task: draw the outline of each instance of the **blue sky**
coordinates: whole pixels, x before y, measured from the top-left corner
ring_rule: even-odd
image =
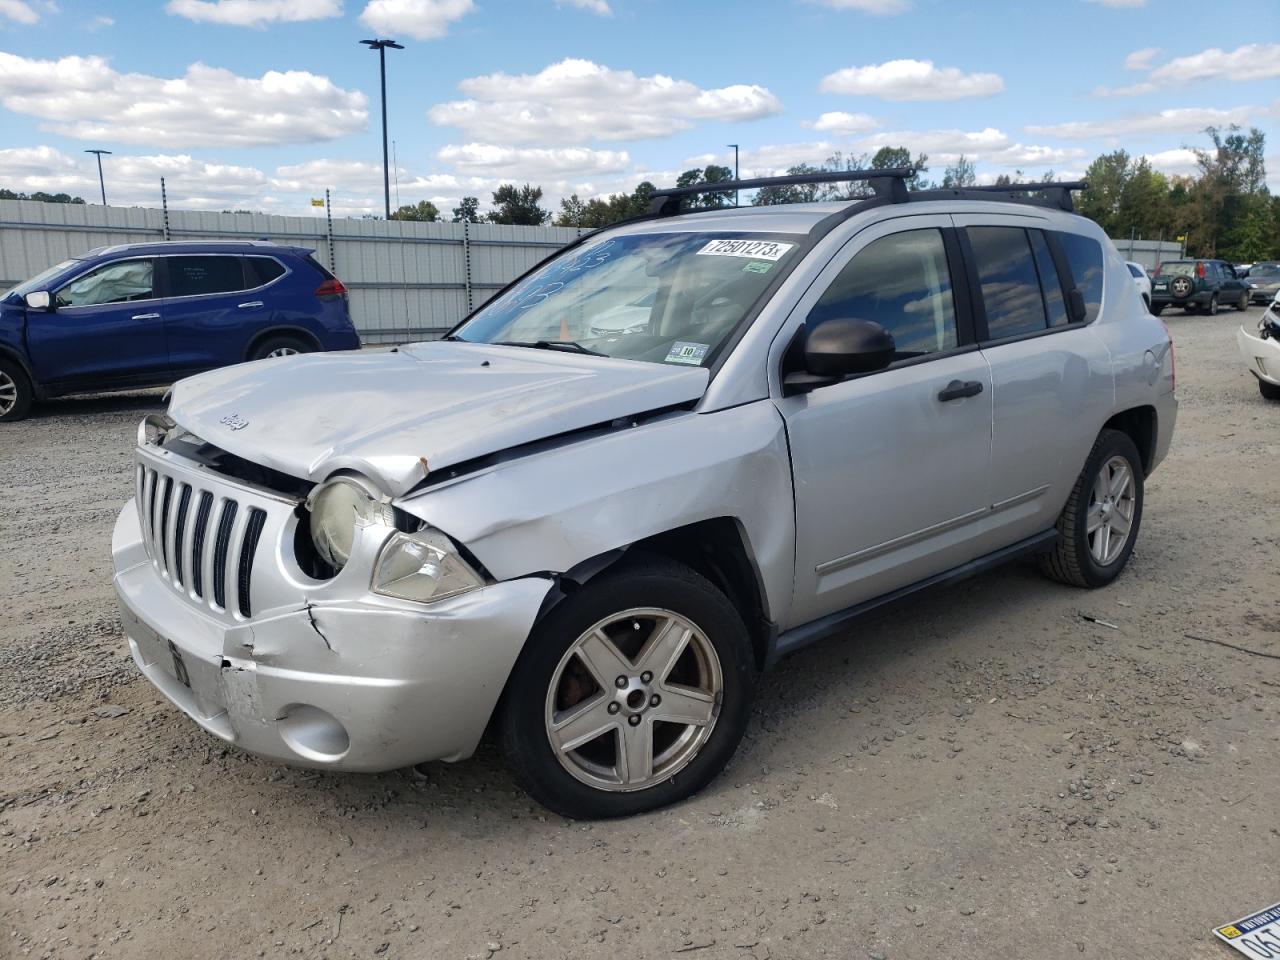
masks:
[[[776,173],[794,163],[900,144],[929,153],[932,178],[961,152],[977,160],[983,178],[1021,170],[1078,175],[1096,154],[1120,145],[1172,173],[1189,173],[1204,125],[1239,122],[1267,132],[1270,185],[1280,190],[1280,3],[1269,0],[1109,0],[972,0],[791,0],[678,3],[659,0],[321,0],[0,0],[0,186],[98,195],[90,147],[104,147],[110,202],[154,206],[161,174],[177,206],[309,212],[308,199],[331,186],[339,213],[376,212],[382,204],[376,55],[357,44],[362,38],[390,35],[406,45],[388,56],[389,113],[402,203],[429,198],[445,209],[467,192],[486,198],[496,183],[512,180],[539,182],[551,201],[573,190],[585,196],[629,188],[642,177],[666,184],[683,168],[732,158],[725,144],[741,144],[743,176]]]

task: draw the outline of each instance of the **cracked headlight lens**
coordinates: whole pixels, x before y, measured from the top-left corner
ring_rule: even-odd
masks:
[[[371,586],[375,593],[396,598],[420,602],[433,602],[474,590],[484,585],[484,581],[457,552],[447,537],[437,531],[428,529],[414,533],[395,533],[384,547],[376,565]]]
[[[306,502],[310,517],[309,525],[312,542],[321,559],[336,571],[341,570],[349,560],[358,528],[380,522],[391,526],[393,522],[389,505],[354,478],[341,477],[322,484],[312,491]]]

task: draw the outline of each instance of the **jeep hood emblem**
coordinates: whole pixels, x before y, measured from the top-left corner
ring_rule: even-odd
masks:
[[[241,430],[249,425],[249,421],[235,413],[232,413],[221,417],[219,422],[234,431]]]

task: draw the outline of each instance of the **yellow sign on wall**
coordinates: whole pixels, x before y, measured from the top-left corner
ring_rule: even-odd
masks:
[[[325,203],[323,199],[316,198],[312,198],[310,202],[312,207],[324,207]]]

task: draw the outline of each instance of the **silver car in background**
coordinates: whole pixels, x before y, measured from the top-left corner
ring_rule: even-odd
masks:
[[[1140,529],[1145,479],[1168,452],[1176,415],[1173,348],[1164,326],[1146,310],[1123,260],[1097,225],[1070,212],[1072,184],[907,193],[904,170],[838,174],[870,185],[864,200],[680,212],[681,190],[656,193],[653,214],[588,235],[516,280],[443,339],[383,353],[299,356],[219,370],[177,383],[166,413],[140,425],[135,496],[118,518],[112,548],[125,629],[138,667],[168,698],[214,736],[279,762],[368,772],[470,756],[488,729],[499,739],[517,778],[542,804],[571,817],[622,816],[670,803],[706,786],[729,760],[744,732],[758,675],[784,655],[839,632],[871,608],[1019,557],[1035,557],[1050,577],[1081,587],[1104,587],[1123,570]],[[732,191],[775,181],[716,185]]]

